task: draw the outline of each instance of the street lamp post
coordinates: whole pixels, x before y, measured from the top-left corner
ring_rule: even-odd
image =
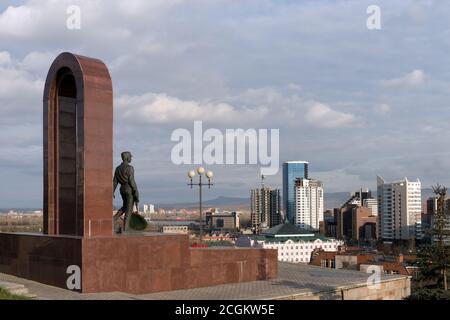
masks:
[[[209,189],[213,184],[211,183],[211,179],[213,176],[213,172],[208,170],[205,174],[205,170],[203,167],[199,167],[198,169],[197,167],[197,174],[199,175],[199,182],[197,183],[193,183],[193,178],[196,174],[195,170],[191,170],[188,172],[188,176],[190,180],[189,184],[187,185],[191,187],[195,185],[199,186],[199,204],[200,224],[200,244],[202,241],[203,237],[203,233],[202,202],[202,187],[206,185],[207,185]],[[207,179],[209,179],[207,183],[202,182],[202,177],[204,173]]]

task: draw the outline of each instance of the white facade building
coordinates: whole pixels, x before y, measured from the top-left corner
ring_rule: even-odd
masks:
[[[284,224],[268,230],[269,232],[274,229],[278,228],[281,229],[273,233],[266,233],[261,236],[242,236],[237,239],[236,246],[243,247],[251,247],[269,249],[278,249],[278,261],[298,263],[310,263],[312,252],[316,249],[321,249],[330,252],[337,252],[339,247],[343,245],[344,242],[336,239],[324,237],[311,232],[307,232],[303,230],[299,230],[292,232],[292,228],[297,228],[292,225]],[[283,232],[286,228],[291,229],[286,232]]]
[[[401,181],[390,183],[386,183],[383,178],[377,176],[377,182],[378,204],[379,238],[386,240],[401,240],[422,239],[421,220],[421,184],[419,179],[413,182],[410,181],[406,178]]]
[[[155,213],[154,206],[153,204],[144,204],[143,207],[143,212],[148,214],[152,214]]]
[[[338,251],[339,246],[343,245],[343,242],[335,239],[324,240],[318,239],[313,240],[309,241],[297,241],[289,239],[284,242],[267,242],[262,243],[262,248],[269,249],[278,249],[278,261],[300,263],[309,263],[311,259],[311,255],[314,249],[321,249],[325,251],[334,252]]]
[[[319,230],[319,225],[320,221],[323,221],[324,204],[323,193],[323,185],[321,181],[301,178],[296,180],[295,189],[295,215],[294,220],[296,225],[302,229],[311,230]]]

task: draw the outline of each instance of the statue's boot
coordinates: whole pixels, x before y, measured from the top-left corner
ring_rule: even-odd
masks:
[[[130,226],[130,222],[131,214],[129,213],[125,213],[124,217],[123,226],[123,230],[124,232],[128,232],[132,231],[131,227]]]
[[[122,221],[122,217],[123,211],[119,210],[113,217],[114,227],[114,231],[117,235],[118,234],[122,233],[123,227]]]

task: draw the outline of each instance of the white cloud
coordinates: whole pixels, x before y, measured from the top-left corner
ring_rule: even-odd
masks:
[[[4,12],[0,14],[0,35],[20,36],[25,36],[31,33],[39,24],[42,18],[42,11],[28,6],[21,6],[15,7],[10,5]]]
[[[280,90],[274,87],[265,87],[261,88],[251,88],[232,96],[228,96],[221,101],[209,100],[187,100],[164,93],[147,93],[140,95],[124,95],[117,97],[116,102],[120,118],[133,123],[164,124],[185,123],[197,120],[202,120],[219,125],[225,125],[233,127],[244,126],[253,128],[258,127],[278,128],[282,127],[294,131],[303,121],[317,128],[335,128],[356,126],[360,119],[352,114],[337,111],[322,103],[312,100],[307,100],[302,96],[285,94]]]
[[[311,125],[320,128],[336,128],[356,126],[358,120],[356,116],[352,114],[340,112],[332,109],[328,106],[324,104],[319,103],[315,103],[308,111],[305,116],[306,121]]]
[[[151,191],[142,195],[152,200],[169,195],[175,181],[181,181],[170,162],[168,140],[172,124],[197,119],[226,124],[228,128],[243,127],[280,128],[280,156],[286,158],[304,158],[310,161],[312,171],[333,172],[348,165],[361,167],[357,174],[373,179],[375,174],[428,175],[425,170],[436,156],[431,153],[449,137],[444,134],[435,135],[430,143],[429,133],[436,127],[443,132],[448,128],[448,75],[445,70],[448,48],[445,13],[450,9],[447,1],[435,2],[408,11],[414,1],[379,0],[390,31],[378,33],[375,38],[368,35],[358,16],[365,10],[360,0],[337,1],[278,1],[274,0],[224,1],[195,0],[181,3],[177,0],[16,0],[12,6],[0,4],[0,50],[8,51],[0,53],[0,124],[7,134],[0,138],[3,154],[28,157],[27,145],[42,151],[40,140],[31,139],[33,135],[42,139],[42,95],[45,76],[52,60],[63,50],[102,59],[110,69],[116,95],[115,150],[131,149],[144,164],[136,169],[147,178]],[[232,189],[237,194],[247,194],[249,187],[258,182],[257,170],[242,169],[245,175],[226,167],[220,181],[244,182],[246,187]],[[362,183],[345,177],[347,171],[338,176],[326,175],[324,182],[327,188],[350,191]],[[66,28],[66,7],[78,4],[82,11],[82,29],[74,32]],[[35,184],[22,178],[20,202],[40,192],[42,176],[37,176]],[[357,126],[366,116],[371,123],[362,130],[316,130],[310,135],[311,128],[335,128]],[[0,174],[23,178],[23,171],[9,170],[3,163]],[[409,154],[418,150],[425,156],[419,161],[408,163]],[[407,155],[395,165],[391,159],[380,161],[389,154]],[[25,163],[41,170],[42,156]],[[450,181],[448,174],[441,178],[436,174],[428,180]],[[428,124],[418,130],[411,130],[411,123]],[[350,145],[356,150],[352,154],[339,152]],[[390,103],[392,109],[375,105],[377,101]],[[167,172],[162,179],[154,179],[156,172]],[[10,204],[9,196],[0,195],[0,201]],[[229,192],[218,185],[217,193],[225,195]],[[395,90],[380,91],[374,83]],[[366,158],[375,159],[372,163],[366,163]],[[428,90],[415,90],[426,85]],[[134,126],[139,122],[150,125]],[[180,190],[179,197],[187,195]],[[438,46],[441,50],[428,50]]]
[[[10,54],[7,52],[0,52],[0,103],[5,101],[1,99],[12,98],[16,99],[16,102],[20,101],[24,96],[33,95],[37,93],[41,93],[43,89],[44,81],[21,67],[22,62],[12,59]]]
[[[97,40],[108,38],[112,41],[143,31],[142,26],[156,20],[163,14],[185,0],[114,0],[110,1],[74,0],[25,0],[20,6],[9,5],[0,15],[0,38],[19,39],[48,40],[52,39],[53,41],[64,40],[72,36],[76,37],[80,34],[67,30],[66,23],[68,17],[67,8],[72,5],[80,6],[82,26],[80,31],[85,39]],[[126,19],[130,19],[125,22],[126,28],[122,28]],[[134,29],[132,33],[128,28]],[[88,29],[96,31],[91,33]]]
[[[294,91],[302,91],[303,89],[301,85],[293,83],[291,83],[287,85],[287,88]]]
[[[426,134],[434,134],[439,132],[440,130],[441,129],[437,127],[432,125],[424,125],[419,128],[420,131]]]
[[[416,69],[409,73],[408,73],[401,77],[392,79],[384,80],[382,82],[383,85],[392,87],[403,86],[418,86],[422,85],[425,81],[425,75],[424,71],[419,69]]]
[[[391,107],[387,104],[377,104],[379,105],[375,105],[373,109],[374,112],[379,115],[385,115],[391,112]]]
[[[9,52],[1,51],[0,54],[0,66],[5,65],[10,65],[12,61]]]
[[[57,52],[31,52],[25,56],[21,63],[21,67],[25,70],[41,75],[43,77],[45,77],[47,72],[51,65],[51,64],[58,54]]]
[[[133,16],[140,15],[144,12],[147,11],[160,10],[169,8],[172,6],[183,2],[183,0],[154,0],[150,1],[134,0],[116,0],[118,11],[127,15]]]
[[[34,123],[39,120],[42,113],[42,96],[44,85],[44,75],[37,74],[24,68],[24,60],[15,59],[9,52],[0,52],[0,123],[2,127],[6,125],[14,125],[26,123]]]
[[[255,108],[243,108],[239,109],[227,103],[201,102],[190,100],[183,100],[163,94],[148,93],[143,95],[133,96],[126,95],[118,98],[116,103],[121,113],[121,118],[143,123],[166,124],[186,122],[197,120],[204,120],[209,122],[225,124],[238,123],[245,119],[249,119],[253,121],[257,121],[265,117],[268,112],[267,108],[263,107]]]
[[[427,3],[423,2],[419,4],[412,4],[410,8],[406,11],[411,19],[416,23],[422,23],[426,21],[428,17],[429,12],[429,8],[431,5],[431,0]]]

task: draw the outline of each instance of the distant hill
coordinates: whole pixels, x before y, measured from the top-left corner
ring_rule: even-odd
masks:
[[[205,202],[206,205],[211,206],[217,205],[218,206],[227,206],[231,205],[238,206],[250,206],[250,198],[230,197],[219,197],[217,198],[212,200],[206,201]]]
[[[219,197],[214,199],[208,200],[203,202],[203,206],[206,207],[231,208],[242,209],[250,210],[250,198],[232,197]],[[324,204],[325,208],[331,208],[338,207],[349,198],[350,194],[349,192],[337,192],[335,193],[325,193]],[[198,203],[193,203],[189,202],[189,203],[156,204],[156,208],[175,208],[173,209],[184,208],[189,209],[198,207]]]
[[[203,201],[203,207],[234,207],[239,208],[246,207],[250,207],[250,198],[230,197],[219,197],[209,200]],[[158,208],[185,208],[189,209],[198,207],[198,203],[188,202],[190,203],[183,203],[161,204],[154,205]]]
[[[218,197],[214,199],[203,201],[204,207],[216,207],[224,209],[249,210],[250,208],[250,198],[240,197]],[[329,193],[325,192],[324,199],[324,205],[325,209],[331,209],[339,207],[351,196],[351,192],[333,192]],[[181,208],[198,208],[198,202],[186,202],[184,203],[170,203],[172,204],[164,203],[156,203],[156,208],[172,208],[176,209]],[[5,213],[11,210],[22,212],[31,212],[37,210],[43,210],[39,208],[0,208],[0,213]],[[424,188],[422,191],[422,202],[426,201],[426,199],[433,195],[432,188]],[[376,198],[376,190],[372,192],[372,196]]]
[[[242,209],[250,210],[250,198],[236,197],[219,197],[209,200],[203,201],[203,207],[216,207],[225,209],[229,208]],[[352,193],[350,192],[333,192],[329,193],[324,193],[324,205],[325,209],[331,209],[340,207],[345,201],[347,201]],[[172,208],[176,209],[181,208],[185,208],[189,209],[198,207],[198,203],[186,202],[187,203],[157,204],[156,205],[157,208]],[[422,202],[426,201],[427,198],[433,195],[431,188],[423,188],[422,191]],[[372,191],[372,196],[375,197],[377,196],[376,191]]]
[[[350,198],[351,194],[350,192],[342,192],[326,193],[325,191],[324,198],[324,208],[327,209],[331,209],[340,207],[342,204]]]

